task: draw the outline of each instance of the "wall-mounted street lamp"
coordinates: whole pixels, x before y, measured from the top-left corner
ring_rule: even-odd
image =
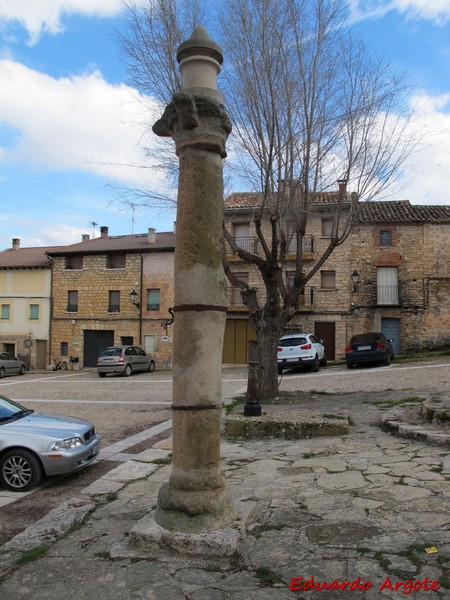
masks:
[[[137,307],[138,308],[140,307],[140,303],[138,301],[138,293],[137,293],[134,288],[130,293],[129,295],[131,303]]]
[[[359,274],[355,269],[353,273],[352,272],[351,278],[353,285],[353,292],[356,292],[357,288],[357,286],[360,282],[360,276]]]

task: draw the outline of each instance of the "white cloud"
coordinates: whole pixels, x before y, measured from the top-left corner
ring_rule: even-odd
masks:
[[[0,21],[7,24],[18,23],[26,29],[29,35],[29,43],[35,45],[42,33],[58,34],[64,30],[63,17],[67,15],[76,14],[87,16],[103,17],[103,18],[115,16],[121,12],[124,6],[122,0],[0,0]]]
[[[145,130],[163,111],[151,98],[141,96],[133,89],[124,84],[112,85],[105,81],[99,72],[78,76],[56,79],[11,60],[0,60],[0,120],[11,132],[7,146],[0,147],[0,164],[25,167],[28,171],[43,172],[81,171],[101,176],[110,180],[123,181],[133,185],[142,184],[142,170],[131,165],[141,165],[143,159],[140,142]]]
[[[390,199],[408,198],[413,204],[450,204],[450,93],[432,96],[424,92],[411,99],[412,105],[416,107],[415,119],[412,124],[412,135],[422,140],[420,147],[412,154],[408,162],[409,166],[402,184],[401,190],[392,195]]]
[[[414,19],[422,19],[431,21],[436,24],[443,25],[450,21],[450,0],[355,0],[351,3],[353,18],[359,20],[370,18],[380,18],[389,12],[395,10],[407,18]]]

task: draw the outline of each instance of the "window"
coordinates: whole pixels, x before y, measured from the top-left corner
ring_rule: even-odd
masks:
[[[1,307],[1,319],[5,320],[9,320],[10,318],[10,305],[8,304],[2,304]]]
[[[248,251],[253,252],[253,248],[251,246],[251,241],[249,235],[249,223],[235,223],[233,226],[233,234],[236,245],[244,250]]]
[[[107,256],[107,260],[106,264],[108,269],[124,269],[126,266],[126,255],[124,254],[114,254],[116,255],[111,255]]]
[[[133,345],[133,337],[131,336],[121,336],[121,344],[124,345]]]
[[[68,291],[68,295],[67,312],[78,312],[78,291],[76,290],[70,290],[72,291]]]
[[[83,256],[76,255],[78,256],[70,256],[66,257],[66,269],[69,270],[79,270],[83,269]]]
[[[392,246],[392,231],[388,230],[380,230],[379,234],[380,236],[379,241],[381,246]]]
[[[150,311],[159,311],[160,309],[160,289],[148,289],[147,292],[147,310]]]
[[[398,272],[397,267],[381,267],[377,269],[377,304],[382,305],[396,305],[399,303],[398,288]]]
[[[120,312],[120,291],[116,290],[110,290],[109,293],[109,301],[108,312]]]
[[[336,275],[335,271],[321,271],[321,289],[335,289],[336,285]]]
[[[293,289],[294,285],[295,272],[293,271],[290,271],[286,272],[286,284],[289,291]]]
[[[334,220],[329,218],[327,219],[322,219],[322,236],[325,237],[331,237],[333,229],[334,221]]]
[[[68,356],[68,342],[61,342],[60,347],[60,352],[61,356]]]
[[[30,310],[29,315],[29,319],[32,320],[38,320],[39,318],[39,304],[30,304],[29,309]]]

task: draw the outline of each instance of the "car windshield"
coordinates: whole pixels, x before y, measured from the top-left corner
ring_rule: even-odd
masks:
[[[305,337],[294,337],[296,338],[291,338],[283,339],[279,340],[279,346],[282,347],[288,347],[302,345],[306,343],[307,343],[307,341]]]
[[[115,356],[120,356],[122,352],[122,348],[114,347],[110,347],[112,348],[108,348],[102,352],[101,352],[100,356],[102,357]]]
[[[381,337],[379,333],[375,333],[373,332],[371,333],[359,334],[352,337],[349,344],[369,343],[373,343],[379,341]]]
[[[0,396],[0,423],[6,422],[12,420],[25,416],[34,412],[33,410],[29,410],[17,403],[2,396]]]

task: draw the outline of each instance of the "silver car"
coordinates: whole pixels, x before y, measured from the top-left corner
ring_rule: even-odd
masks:
[[[92,424],[82,419],[34,412],[3,396],[0,396],[0,485],[9,490],[17,492],[24,492],[36,486],[44,476],[67,474],[83,469],[95,459],[99,452],[100,438]]]
[[[97,362],[97,369],[99,377],[104,377],[109,373],[119,373],[129,377],[133,372],[143,371],[153,372],[155,369],[155,361],[149,357],[141,347],[130,345],[123,346],[112,346],[107,348],[100,353]]]
[[[314,334],[308,333],[299,333],[297,334],[283,336],[278,343],[278,351],[277,358],[279,374],[282,374],[284,368],[295,367],[309,367],[313,372],[317,372],[321,366],[327,365],[327,359],[323,343]]]
[[[26,364],[22,361],[19,360],[7,352],[0,352],[0,378],[10,375],[16,374],[23,375],[26,369]]]

